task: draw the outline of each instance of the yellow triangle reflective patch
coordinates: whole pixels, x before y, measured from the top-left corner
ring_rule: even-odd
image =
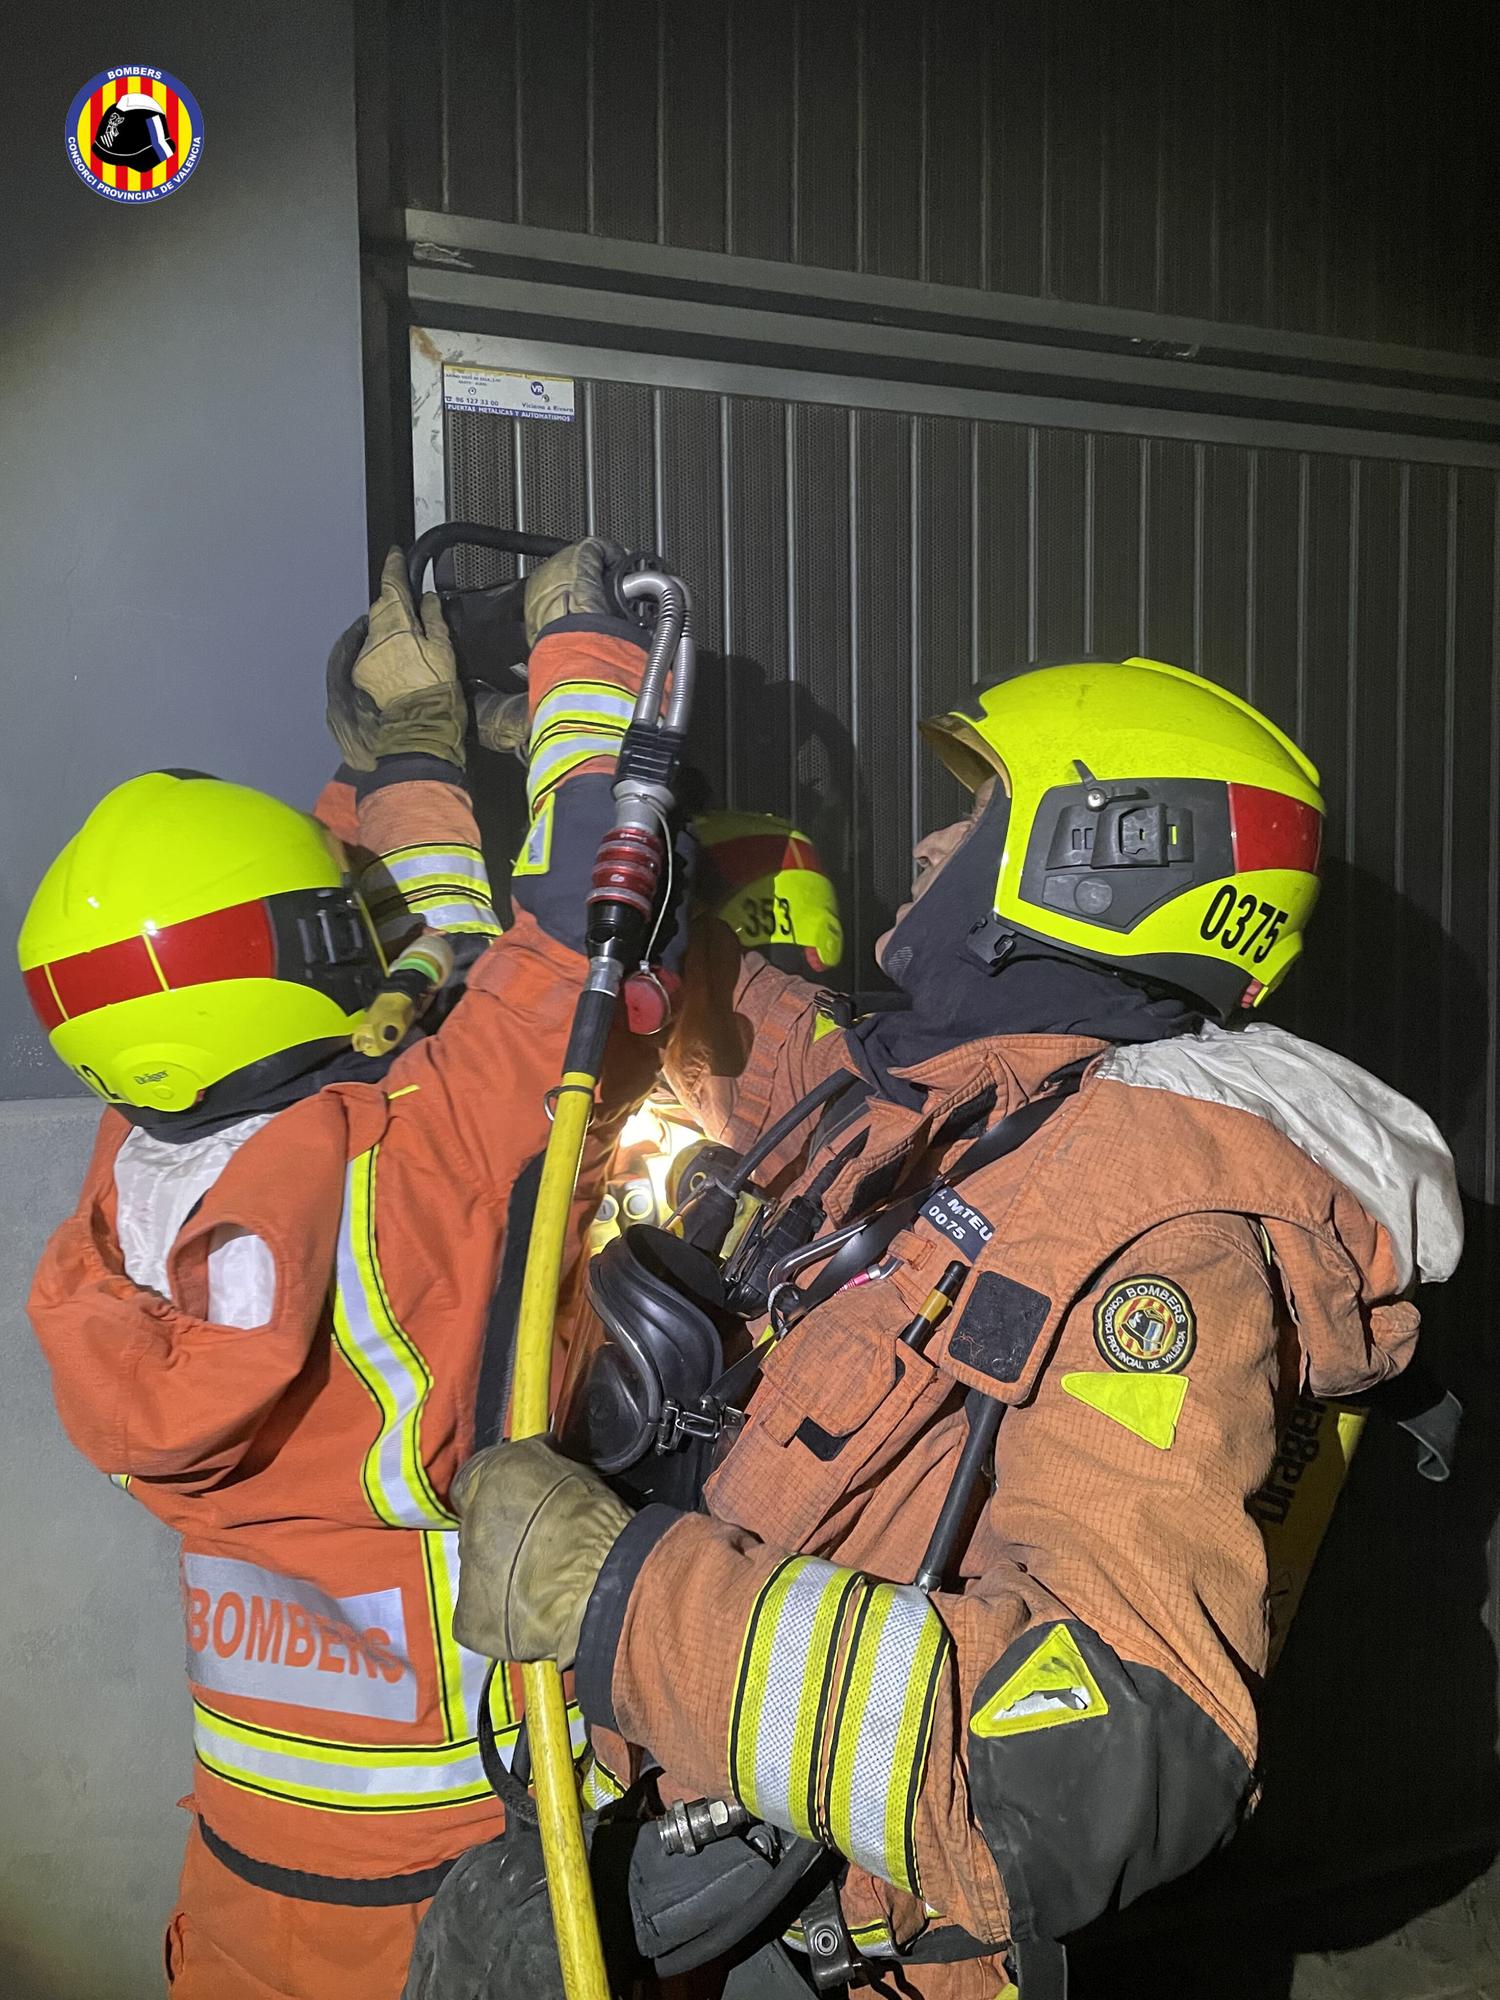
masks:
[[[1129,1374],[1118,1372],[1077,1371],[1062,1376],[1063,1392],[1107,1416],[1158,1449],[1170,1449],[1190,1380],[1182,1374]]]
[[[1023,1665],[1010,1677],[971,1719],[970,1731],[980,1737],[997,1739],[1109,1714],[1108,1704],[1066,1625],[1051,1626]]]

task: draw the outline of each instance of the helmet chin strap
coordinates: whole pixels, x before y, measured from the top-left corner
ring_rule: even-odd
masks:
[[[973,924],[966,937],[963,950],[978,960],[987,973],[995,974],[1016,954],[1021,941],[1019,934],[1005,924],[998,912],[993,911]]]

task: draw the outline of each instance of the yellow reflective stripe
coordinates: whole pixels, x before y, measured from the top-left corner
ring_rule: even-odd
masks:
[[[755,1765],[763,1697],[780,1606],[789,1591],[799,1565],[791,1561],[774,1570],[756,1597],[743,1639],[730,1721],[728,1765],[735,1793],[757,1818],[766,1818],[755,1781]]]
[[[112,1473],[107,1476],[111,1482],[122,1490],[128,1490],[131,1483],[132,1475],[128,1473]]]
[[[448,1561],[447,1534],[429,1531],[422,1534],[422,1547],[431,1629],[434,1635],[440,1706],[447,1735],[456,1740],[461,1734],[466,1717],[464,1712],[462,1651],[452,1633],[452,1618],[456,1592]]]
[[[288,1803],[347,1813],[405,1812],[466,1805],[492,1797],[474,1736],[434,1746],[416,1743],[374,1746],[275,1731],[239,1721],[194,1701],[194,1737],[196,1758],[213,1774],[236,1787]],[[586,1746],[586,1726],[575,1704],[569,1704],[568,1719],[575,1756]],[[518,1729],[514,1724],[495,1733],[502,1760],[509,1767]]]
[[[831,1697],[839,1639],[850,1601],[862,1584],[858,1574],[812,1558],[792,1558],[775,1569],[758,1595],[747,1623],[730,1723],[728,1763],[736,1795],[759,1817],[805,1836],[818,1837],[822,1830],[817,1805],[820,1743]]]
[[[488,897],[490,885],[486,862],[479,848],[463,844],[450,843],[407,846],[384,854],[375,865],[376,872],[383,870],[392,883],[399,886],[445,882],[479,896]]]
[[[519,1721],[521,1712],[521,1702],[518,1698],[512,1678],[513,1668],[509,1662],[496,1662],[496,1670],[491,1686],[491,1714],[498,1724],[509,1724]]]
[[[625,1788],[616,1777],[595,1755],[590,1757],[584,1771],[581,1788],[583,1803],[590,1810],[600,1810],[625,1796]]]
[[[362,1465],[362,1483],[373,1512],[385,1524],[403,1527],[453,1527],[455,1518],[438,1502],[421,1456],[420,1431],[422,1412],[433,1382],[429,1369],[393,1313],[380,1275],[375,1236],[376,1146],[350,1163],[338,1241],[333,1323],[336,1345],[374,1399],[382,1422]]]
[[[623,733],[634,715],[635,698],[613,682],[577,680],[559,682],[539,703],[532,720],[529,747],[532,756],[547,736],[560,726],[577,725]]]
[[[615,683],[603,681],[567,681],[558,683],[539,704],[533,717],[528,744],[527,798],[533,815],[544,798],[571,772],[595,757],[616,757],[634,711],[634,698]]]
[[[209,1771],[240,1788],[293,1803],[346,1812],[384,1812],[422,1810],[473,1803],[491,1796],[474,1737],[452,1744],[383,1746],[343,1743],[268,1730],[241,1723],[194,1702],[195,1754]]]
[[[851,1854],[852,1797],[856,1748],[874,1678],[880,1633],[890,1608],[875,1592],[866,1591],[858,1607],[833,1727],[833,1760],[829,1780],[828,1825],[831,1838],[844,1854]]]
[[[528,768],[527,798],[530,810],[535,813],[545,796],[576,769],[596,757],[617,757],[623,735],[571,731],[558,737],[535,756]]]
[[[378,926],[382,944],[390,944],[404,936],[414,919],[421,922],[427,930],[447,934],[464,933],[498,937],[504,928],[490,904],[454,900],[445,894],[431,899],[416,897],[401,916]]]
[[[807,1650],[807,1666],[792,1747],[790,1778],[790,1798],[801,1801],[810,1828],[820,1822],[815,1806],[818,1787],[818,1745],[832,1693],[836,1642],[857,1583],[852,1576],[836,1573],[822,1586]]]
[[[419,1763],[434,1768],[459,1768],[478,1745],[472,1733],[458,1740],[429,1743],[374,1744],[342,1738],[329,1738],[247,1722],[195,1699],[193,1703],[195,1718],[208,1724],[221,1739],[251,1748],[292,1753],[311,1764],[335,1765],[356,1763],[376,1768],[398,1769]]]
[[[885,1848],[892,1870],[888,1879],[920,1895],[919,1873],[915,1845],[915,1821],[918,1801],[925,1776],[935,1714],[938,1685],[951,1654],[951,1640],[936,1614],[929,1608],[918,1645],[912,1652],[890,1768],[891,1778],[886,1801]]]
[[[434,1641],[441,1708],[449,1737],[455,1740],[471,1732],[492,1661],[462,1646],[453,1635],[452,1622],[457,1599],[460,1571],[458,1533],[451,1531],[426,1531],[422,1538],[428,1604]],[[518,1721],[519,1715],[512,1700],[508,1671],[502,1663],[496,1670],[491,1686],[490,1710],[499,1730]]]
[[[832,1763],[829,1780],[828,1832],[840,1851],[871,1873],[918,1894],[913,1828],[917,1801],[926,1767],[936,1689],[952,1643],[925,1595],[914,1586],[868,1585],[852,1631],[839,1702],[831,1725]]]
[[[476,930],[497,935],[501,927],[494,911],[487,867],[479,849],[460,842],[415,844],[390,851],[373,863],[362,878],[361,889],[383,942],[401,934],[410,918],[422,918],[431,930]]]

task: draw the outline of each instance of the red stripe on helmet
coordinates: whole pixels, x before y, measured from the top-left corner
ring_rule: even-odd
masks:
[[[161,991],[161,985],[144,938],[138,935],[51,963],[48,968],[58,1000],[70,1020],[103,1007]]]
[[[705,846],[705,851],[714,869],[729,890],[740,889],[783,870],[805,870],[820,874],[825,872],[811,843],[797,836],[772,833],[736,836]]]
[[[276,947],[271,921],[264,902],[256,900],[156,929],[148,938],[138,935],[32,969],[23,975],[30,999],[48,1033],[62,1021],[163,990],[163,981],[169,990],[234,979],[273,978],[276,973]]]
[[[1228,784],[1231,832],[1236,873],[1273,869],[1317,873],[1320,856],[1323,820],[1318,809],[1283,793],[1232,782]]]
[[[273,930],[264,902],[257,900],[214,912],[159,930],[151,941],[168,987],[175,988],[232,979],[273,978],[277,969]]]
[[[34,1010],[44,1029],[49,1034],[67,1018],[55,998],[45,965],[23,969],[22,977],[25,988]]]

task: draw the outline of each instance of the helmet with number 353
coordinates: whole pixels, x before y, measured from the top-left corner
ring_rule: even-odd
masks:
[[[836,889],[811,841],[786,820],[763,814],[717,811],[700,814],[692,823],[700,854],[700,893],[708,906],[734,930],[741,943],[789,969],[821,973],[834,970],[842,960],[844,943]]]
[[[1283,732],[1238,696],[1193,673],[1152,659],[1132,658],[1028,668],[976,692],[971,702],[921,724],[923,736],[971,791],[997,773],[1010,794],[1009,822],[990,914],[970,938],[971,949],[993,966],[1037,939],[1077,956],[1186,990],[1221,1018],[1260,1004],[1291,969],[1315,904],[1324,810],[1316,768]]]

